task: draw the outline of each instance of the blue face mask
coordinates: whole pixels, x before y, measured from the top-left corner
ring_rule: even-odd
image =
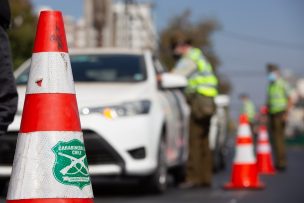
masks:
[[[268,75],[268,79],[271,83],[272,82],[276,80],[276,74],[274,73],[269,73]]]

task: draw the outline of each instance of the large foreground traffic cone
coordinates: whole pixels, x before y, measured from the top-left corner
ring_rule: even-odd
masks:
[[[272,154],[268,136],[267,129],[265,126],[260,126],[258,138],[257,147],[257,162],[258,172],[262,174],[274,175],[275,173],[275,169],[273,165]]]
[[[246,115],[240,115],[240,122],[238,130],[237,138],[236,143],[236,152],[233,165],[232,171],[231,182],[224,185],[225,190],[226,189],[260,189],[264,187],[264,186],[260,181],[258,177],[258,173],[257,169],[256,160],[254,153],[253,144],[250,127],[249,128],[248,120]]]
[[[13,168],[7,198],[7,203],[93,203],[93,196],[86,155],[83,141],[73,81],[64,28],[61,11],[42,11],[39,18],[33,52],[30,72],[21,123],[14,160]]]

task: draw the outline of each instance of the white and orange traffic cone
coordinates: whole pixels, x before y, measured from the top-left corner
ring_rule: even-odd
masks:
[[[261,174],[275,175],[275,169],[273,164],[271,148],[269,141],[267,130],[268,129],[264,126],[260,126],[258,138],[257,147],[257,162],[258,172]]]
[[[236,143],[236,152],[233,165],[232,171],[231,182],[224,185],[224,189],[260,189],[264,187],[264,184],[261,183],[259,179],[258,174],[255,155],[254,154],[253,142],[250,128],[248,122],[247,115],[240,115],[240,122],[238,130],[237,138]]]
[[[20,130],[18,138],[13,167],[7,198],[7,203],[93,203],[93,195],[88,166],[79,117],[70,62],[61,11],[42,11],[39,18],[34,46],[30,72],[27,88]]]

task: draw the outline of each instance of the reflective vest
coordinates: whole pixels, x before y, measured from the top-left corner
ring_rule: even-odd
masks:
[[[269,112],[272,114],[285,111],[287,107],[288,100],[286,82],[281,79],[279,79],[269,84],[268,89],[268,100]]]
[[[254,121],[255,113],[255,107],[252,101],[248,100],[244,101],[241,111],[241,113],[247,115],[248,118],[250,122]]]
[[[188,83],[188,91],[193,92],[204,95],[204,96],[213,97],[217,96],[218,92],[217,88],[218,84],[218,81],[216,77],[213,72],[212,66],[209,62],[205,60],[200,49],[196,48],[191,48],[188,52],[185,57],[189,58],[193,61],[194,61],[197,66],[197,71],[189,78]]]

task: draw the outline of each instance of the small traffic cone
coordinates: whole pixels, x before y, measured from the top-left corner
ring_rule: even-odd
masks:
[[[272,155],[271,152],[271,148],[268,137],[267,128],[264,126],[260,126],[258,139],[257,148],[257,162],[258,172],[261,174],[274,175],[275,173],[275,169],[273,165]]]
[[[93,195],[88,166],[80,123],[71,68],[61,11],[42,11],[39,18],[33,52],[30,72],[21,123],[14,160],[12,173],[9,186],[7,198],[7,203],[93,203]]]
[[[256,164],[256,159],[254,155],[253,142],[249,125],[248,120],[246,115],[240,115],[240,124],[238,130],[237,138],[236,143],[236,153],[234,158],[234,162],[232,170],[231,182],[224,185],[224,189],[259,189],[264,188],[264,184],[261,183],[258,177],[257,165]]]

